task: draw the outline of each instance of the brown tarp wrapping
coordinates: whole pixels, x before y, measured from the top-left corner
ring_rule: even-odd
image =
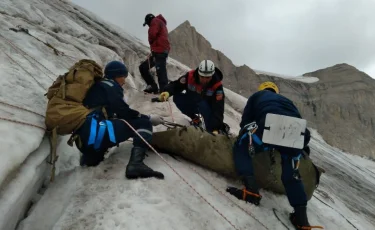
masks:
[[[232,147],[236,137],[229,137],[222,135],[214,136],[202,130],[191,127],[186,128],[177,128],[155,133],[153,135],[152,145],[159,150],[177,155],[229,178],[240,179],[237,175],[234,167]],[[270,152],[257,153],[253,159],[253,163],[255,175],[259,187],[276,193],[285,194],[285,190],[281,181],[281,158],[279,153],[274,150],[274,158],[276,163],[272,165],[271,162]],[[306,154],[301,159],[299,169],[308,198],[310,200],[323,170],[315,166]]]

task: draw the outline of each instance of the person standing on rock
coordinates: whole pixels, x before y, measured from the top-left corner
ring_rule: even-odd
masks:
[[[172,95],[174,102],[181,112],[190,117],[193,125],[200,126],[200,119],[197,115],[202,114],[204,121],[206,130],[215,134],[222,132],[228,135],[229,127],[223,122],[224,118],[224,98],[225,100],[224,89],[222,83],[223,75],[221,71],[217,68],[211,60],[203,60],[199,65],[199,67],[188,72],[175,81],[169,83],[159,97],[159,101],[166,101]],[[186,93],[182,92],[186,89]]]
[[[147,14],[145,17],[145,21],[143,26],[149,25],[148,34],[148,39],[151,49],[151,53],[144,62],[143,61],[139,67],[139,70],[143,79],[144,79],[147,85],[146,89],[143,92],[148,93],[159,94],[159,89],[152,76],[150,72],[150,68],[156,67],[156,72],[158,77],[158,81],[161,93],[164,89],[164,88],[168,83],[168,78],[166,65],[167,59],[170,49],[170,43],[168,37],[168,30],[166,26],[167,22],[164,17],[160,14],[156,17],[152,14]]]
[[[143,163],[148,146],[123,120],[127,121],[146,141],[150,143],[152,138],[152,127],[160,124],[164,121],[159,115],[144,115],[130,108],[123,98],[123,86],[128,75],[128,71],[126,67],[122,62],[116,61],[112,61],[107,64],[104,71],[105,76],[104,80],[96,82],[89,90],[83,101],[83,105],[90,109],[97,108],[87,116],[85,121],[81,127],[75,132],[79,140],[76,144],[78,148],[82,153],[81,162],[81,166],[95,166],[104,160],[104,155],[107,150],[125,141],[131,137],[133,138],[133,146],[125,174],[128,179],[155,177],[161,179],[165,178],[161,172],[155,171]]]
[[[273,145],[262,143],[262,138],[264,134],[266,119],[266,114],[277,114],[297,118],[301,118],[300,113],[291,100],[279,94],[279,88],[272,82],[264,82],[259,86],[258,91],[249,98],[243,112],[238,138],[233,147],[233,153],[234,161],[237,173],[242,179],[245,189],[240,189],[233,187],[228,187],[227,192],[242,200],[258,205],[262,197],[260,194],[254,174],[252,162],[252,156],[253,152],[259,152],[270,151],[270,149],[275,149],[281,153],[282,174],[281,179],[283,183],[290,205],[294,208],[294,212],[290,214],[290,220],[297,229],[311,229],[307,216],[307,198],[301,178],[298,170],[299,160],[302,155],[302,149]],[[304,149],[310,141],[310,131],[306,128],[304,132]],[[254,151],[250,150],[251,142],[254,147]]]

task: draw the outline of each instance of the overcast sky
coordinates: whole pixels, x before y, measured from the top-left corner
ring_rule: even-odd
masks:
[[[220,50],[237,65],[245,64],[254,69],[289,75],[298,75],[340,63],[347,63],[353,66],[375,78],[375,0],[191,0],[187,1],[181,0],[73,0],[71,1],[95,13],[104,19],[121,27],[147,44],[147,27],[142,27],[146,13],[161,14],[166,18],[169,32],[187,20],[209,41],[214,48]]]

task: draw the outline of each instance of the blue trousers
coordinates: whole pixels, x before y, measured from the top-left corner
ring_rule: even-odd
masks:
[[[78,148],[82,152],[81,165],[94,166],[98,165],[104,158],[104,154],[108,149],[117,145],[120,143],[125,141],[132,137],[133,137],[133,147],[149,148],[148,147],[135,132],[131,130],[129,126],[123,121],[119,119],[111,119],[108,121],[112,122],[115,139],[115,142],[110,140],[109,130],[106,130],[99,148],[95,149],[93,144],[89,145],[89,138],[92,131],[92,117],[88,117],[83,125],[76,132],[80,137],[82,145]],[[141,117],[131,120],[127,121],[145,140],[150,143],[152,139],[152,125],[148,117]],[[95,128],[98,132],[99,125]]]
[[[292,207],[301,206],[307,206],[307,198],[302,181],[299,179],[297,179],[293,176],[296,172],[292,164],[292,157],[299,156],[297,155],[302,154],[302,150],[290,148],[279,146],[272,146],[278,151],[279,151],[282,157],[282,172],[281,179],[285,189],[289,202]],[[234,161],[237,173],[240,176],[253,176],[254,174],[252,161],[252,157],[250,156],[248,147],[249,143],[249,139],[248,136],[240,142],[239,140],[234,144],[233,149],[233,153]]]
[[[189,93],[183,94],[185,93],[178,93],[173,96],[173,100],[176,105],[181,112],[186,115],[192,119],[195,117],[195,114],[201,114],[204,120],[206,128],[207,131],[212,132],[213,130],[212,125],[210,121],[210,119],[212,112],[211,108],[207,102],[207,101],[201,99],[200,96],[195,94]]]

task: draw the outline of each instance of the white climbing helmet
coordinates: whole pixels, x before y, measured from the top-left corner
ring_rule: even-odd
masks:
[[[198,70],[199,75],[203,77],[212,77],[215,72],[215,67],[214,63],[210,60],[202,60],[200,64]]]

